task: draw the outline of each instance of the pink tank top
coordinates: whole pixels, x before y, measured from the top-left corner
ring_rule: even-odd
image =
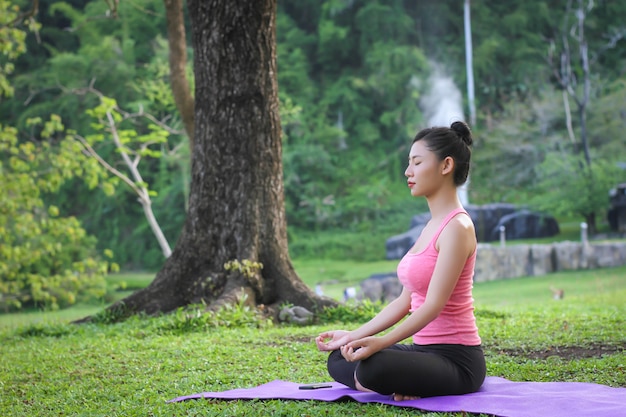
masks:
[[[413,336],[413,343],[422,345],[433,344],[458,344],[472,346],[480,345],[481,340],[478,334],[474,312],[472,292],[476,251],[467,260],[455,287],[449,299],[440,314],[431,322]],[[397,275],[403,286],[411,292],[411,303],[410,312],[414,311],[424,303],[429,284],[438,258],[436,243],[441,232],[453,217],[461,213],[468,214],[460,208],[453,211],[444,219],[439,228],[426,248],[420,252],[415,253],[409,252],[402,258],[397,268]]]

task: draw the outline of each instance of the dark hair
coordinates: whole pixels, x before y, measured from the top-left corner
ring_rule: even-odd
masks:
[[[473,140],[470,128],[465,122],[460,121],[456,121],[449,127],[433,127],[424,129],[419,132],[414,139],[413,143],[424,140],[428,149],[437,155],[439,160],[442,160],[449,156],[455,161],[455,169],[453,175],[453,179],[456,186],[463,185],[466,181],[469,174],[471,154],[471,147]]]

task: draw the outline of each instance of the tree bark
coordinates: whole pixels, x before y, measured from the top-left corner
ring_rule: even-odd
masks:
[[[109,308],[122,316],[140,312],[151,314],[171,311],[181,306],[203,302],[214,308],[236,300],[246,293],[248,302],[265,305],[273,312],[282,302],[302,306],[310,310],[336,303],[331,299],[318,296],[298,278],[288,255],[282,172],[282,148],[276,73],[276,0],[188,0],[193,35],[195,84],[195,143],[192,152],[192,174],[188,215],[180,237],[172,254],[150,285]],[[260,262],[264,267],[251,275],[225,270],[224,264],[232,260]]]
[[[584,30],[585,26],[586,12],[584,9],[583,0],[579,0],[579,6],[576,14],[578,26],[578,30],[577,39],[578,41],[580,65],[582,70],[583,85],[582,97],[580,98],[579,113],[581,136],[581,143],[585,160],[588,166],[591,166],[591,160],[587,135],[586,117],[587,113],[587,108],[590,98],[591,83],[589,62],[588,55],[588,47]],[[588,10],[593,7],[593,3],[589,3]]]
[[[187,46],[184,22],[183,7],[182,0],[164,0],[166,13],[169,54],[170,82],[173,96],[178,110],[181,116],[189,141],[190,149],[193,149],[194,137],[194,100],[189,87],[189,82],[186,75],[187,53]]]

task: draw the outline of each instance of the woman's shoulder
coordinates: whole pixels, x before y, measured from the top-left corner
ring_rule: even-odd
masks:
[[[467,213],[461,212],[453,217],[442,230],[438,240],[438,247],[451,245],[456,247],[459,245],[472,249],[476,244],[476,235],[473,221]]]
[[[450,223],[454,224],[458,224],[458,225],[461,229],[465,230],[469,229],[473,231],[474,229],[474,225],[473,221],[467,212],[463,211],[461,212],[460,212],[452,218]]]

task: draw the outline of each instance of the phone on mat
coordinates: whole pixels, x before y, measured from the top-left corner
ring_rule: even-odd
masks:
[[[332,386],[331,384],[323,383],[320,383],[316,384],[311,384],[303,385],[299,386],[299,389],[302,390],[311,390],[327,388],[332,388]]]

